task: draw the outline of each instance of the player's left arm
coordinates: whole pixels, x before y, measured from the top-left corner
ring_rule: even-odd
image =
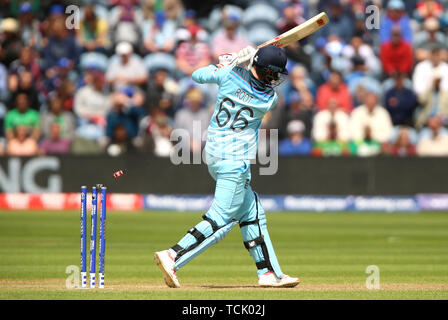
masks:
[[[200,68],[193,72],[192,77],[193,80],[198,83],[215,83],[220,85],[222,81],[233,68],[235,66],[243,63],[250,62],[257,50],[249,46],[242,49],[237,53],[233,53],[225,54],[219,56],[219,63]]]
[[[208,66],[204,67],[198,69],[193,72],[192,77],[193,81],[201,84],[206,83],[215,83],[220,85],[222,81],[232,69],[234,66],[225,66],[212,64]]]

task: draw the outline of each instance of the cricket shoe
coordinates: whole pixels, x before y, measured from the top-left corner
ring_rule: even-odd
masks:
[[[155,252],[154,256],[154,260],[161,270],[164,278],[165,283],[172,288],[181,288],[177,278],[176,273],[174,269],[175,262],[174,257],[169,250],[162,250],[164,251]]]
[[[260,276],[259,275],[258,284],[259,286],[264,287],[293,287],[297,286],[300,282],[299,278],[297,278],[291,277],[287,275],[283,275],[282,278],[278,278],[273,272],[267,272]]]

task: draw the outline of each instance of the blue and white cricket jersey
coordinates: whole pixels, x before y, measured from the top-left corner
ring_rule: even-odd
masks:
[[[254,77],[251,72],[240,67],[233,67],[229,66],[219,67],[214,64],[197,70],[192,75],[192,79],[198,83],[215,83],[219,85],[219,90],[215,109],[209,125],[205,150],[208,158],[236,160],[250,160],[255,158],[258,146],[258,132],[264,115],[276,105],[278,97],[273,89]]]

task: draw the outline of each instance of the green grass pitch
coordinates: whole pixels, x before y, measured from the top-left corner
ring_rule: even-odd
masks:
[[[80,233],[79,212],[3,211],[0,215],[0,299],[448,299],[448,213],[396,214],[372,213],[336,213],[326,214],[304,213],[267,213],[268,225],[282,269],[287,274],[301,277],[301,285],[292,289],[265,289],[256,287],[257,279],[255,265],[242,243],[239,227],[235,227],[224,240],[195,259],[178,272],[182,289],[172,289],[165,287],[160,271],[153,261],[153,252],[172,246],[188,229],[200,221],[201,213],[148,212],[108,212],[106,250],[106,288],[90,290],[66,289],[66,267],[72,265],[79,266],[80,256]],[[380,268],[380,290],[370,290],[366,289],[366,267],[374,264]]]

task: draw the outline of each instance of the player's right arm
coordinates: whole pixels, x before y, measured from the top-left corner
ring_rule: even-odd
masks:
[[[196,82],[201,84],[206,83],[215,83],[219,85],[221,84],[223,80],[231,70],[232,70],[233,66],[224,66],[212,64],[208,66],[195,70],[192,75],[192,79]]]

